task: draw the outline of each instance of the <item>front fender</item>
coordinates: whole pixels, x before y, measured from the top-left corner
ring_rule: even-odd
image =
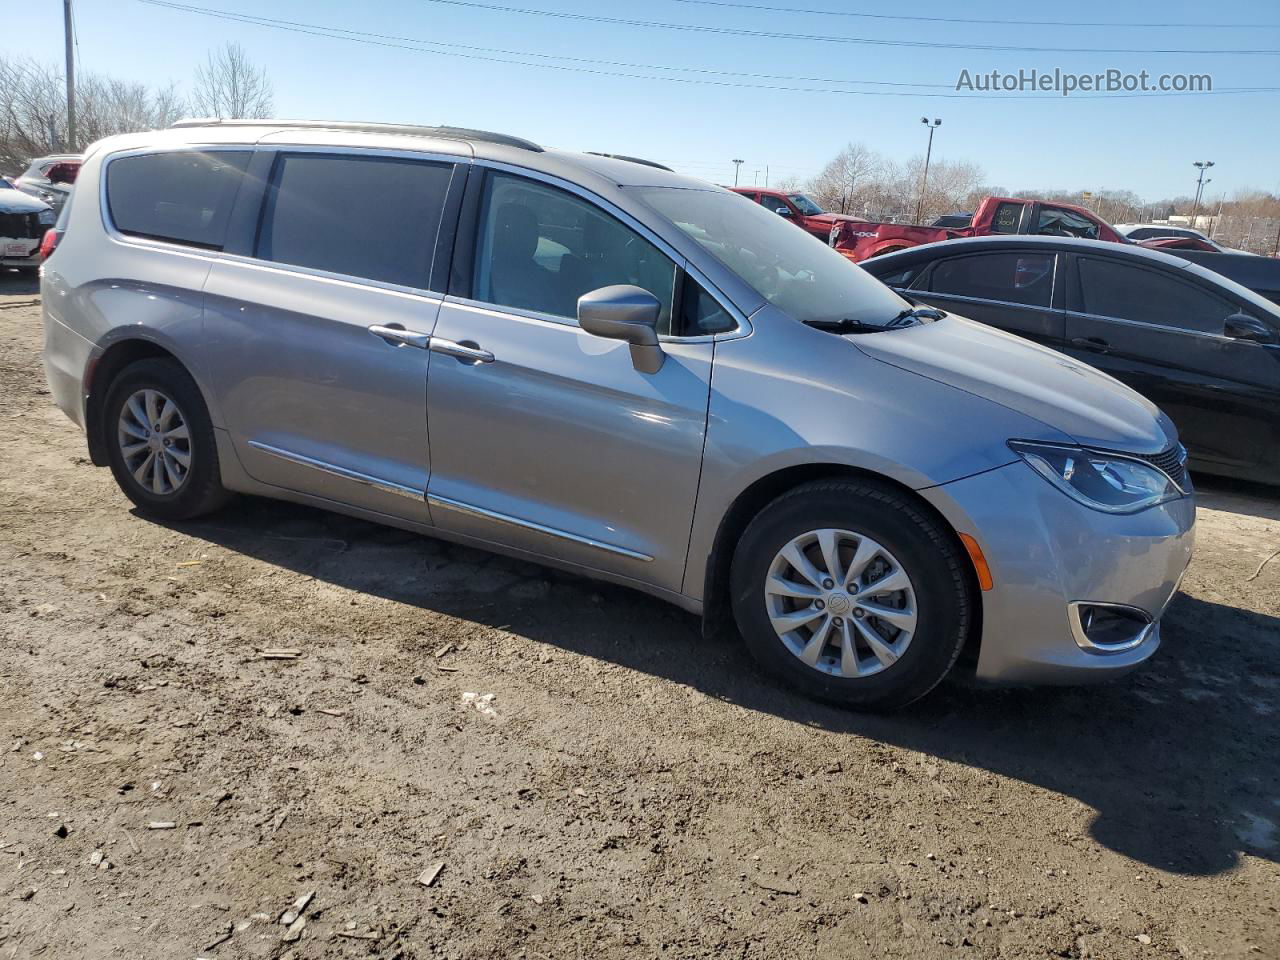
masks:
[[[702,472],[693,521],[683,592],[701,599],[707,566],[721,521],[742,493],[770,475],[799,466],[827,465],[879,475],[914,490],[924,489],[1005,465],[1016,459],[1005,443],[1012,436],[1070,442],[1068,437],[1042,423],[991,401],[875,360],[858,350],[851,339],[807,328],[769,306],[754,315],[752,336],[717,343]],[[896,336],[893,331],[862,336]]]

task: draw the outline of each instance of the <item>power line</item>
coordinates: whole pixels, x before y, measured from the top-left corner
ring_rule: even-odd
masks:
[[[897,14],[883,14],[854,11],[814,9],[750,3],[732,2],[725,0],[676,0],[683,3],[706,6],[792,14],[806,14],[852,18],[959,24],[1025,26],[1127,28],[1188,28],[1273,29],[1280,28],[1280,23],[1264,24],[1232,23],[1169,23],[1102,22],[989,19],[921,16]]]
[[[664,21],[640,20],[476,2],[472,0],[422,0],[430,3],[495,12],[510,13],[625,26],[762,38],[845,44],[862,44],[879,46],[1013,52],[1057,53],[1220,55],[1280,55],[1280,49],[1200,49],[1043,47],[1019,45],[994,45],[905,40],[887,40],[857,37],[791,33],[697,24],[672,23]]]
[[[662,65],[548,54],[383,34],[247,14],[221,11],[178,2],[166,2],[160,0],[152,5],[183,11],[243,20],[261,25],[276,25],[308,28],[376,39],[450,48],[478,52],[631,68],[683,72],[733,77],[801,82],[943,89],[955,90],[954,84],[852,79],[731,71],[697,67]]]
[[[1086,94],[1068,98],[1051,95],[1008,95],[996,93],[922,93],[902,91],[876,91],[745,83],[696,77],[668,76],[622,72],[561,63],[533,63],[460,50],[489,50],[494,49],[370,33],[343,28],[231,12],[165,0],[137,0],[141,3],[161,8],[295,33],[380,47],[407,50],[415,53],[628,79],[653,80],[745,89],[866,96],[920,97],[940,99],[1057,100],[1072,99],[1116,99],[1140,97],[1199,96],[1278,91],[1277,87],[1226,88],[1213,91],[1106,94]],[[569,60],[573,63],[597,63],[607,65],[623,65],[617,61],[603,61],[509,50],[512,56]],[[673,71],[698,68],[686,68],[647,64],[624,64],[640,69]],[[873,81],[812,78],[801,82],[850,83],[880,83]],[[752,75],[708,70],[704,72],[727,76]],[[457,49],[425,49],[424,46],[446,46]],[[948,84],[930,84],[929,87],[953,88]]]

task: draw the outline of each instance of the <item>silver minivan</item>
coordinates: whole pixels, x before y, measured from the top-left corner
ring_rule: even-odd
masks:
[[[514,137],[457,129],[309,122],[187,122],[167,131],[108,138],[88,151],[60,245],[42,269],[46,368],[55,401],[86,432],[89,452],[144,514],[180,521],[220,508],[233,491],[305,503],[561,567],[642,590],[702,616],[708,629],[735,623],[762,668],[813,696],[867,709],[904,705],[931,690],[961,658],[979,678],[1009,682],[1078,682],[1123,674],[1151,656],[1160,644],[1159,620],[1191,556],[1195,507],[1182,449],[1170,420],[1136,393],[1085,365],[965,319],[911,304],[805,232],[727,190],[634,159],[550,150]]]

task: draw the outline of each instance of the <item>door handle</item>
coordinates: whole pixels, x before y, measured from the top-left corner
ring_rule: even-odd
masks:
[[[461,362],[473,364],[480,363],[489,363],[495,360],[494,354],[481,348],[472,341],[457,342],[433,336],[430,340],[429,349],[434,352],[453,357]]]
[[[410,346],[422,349],[429,349],[431,345],[431,337],[427,334],[411,331],[399,326],[372,325],[367,328],[371,334],[395,346]]]
[[[1070,339],[1070,344],[1078,348],[1100,353],[1109,353],[1111,348],[1109,343],[1101,338],[1091,337],[1078,337]]]

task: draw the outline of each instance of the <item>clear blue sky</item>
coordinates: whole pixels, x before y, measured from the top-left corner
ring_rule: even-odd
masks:
[[[1280,191],[1280,93],[1119,99],[945,99],[752,89],[595,75],[358,44],[148,6],[136,0],[76,0],[80,68],[149,83],[187,82],[208,48],[235,40],[271,72],[278,116],[434,123],[477,127],[519,134],[549,145],[639,155],[721,182],[732,179],[732,157],[744,158],[743,178],[794,175],[805,179],[850,139],[902,159],[924,150],[922,114],[942,118],[934,156],[980,163],[989,183],[1015,188],[1131,189],[1148,200],[1193,192],[1193,160],[1215,160],[1207,198],[1248,186]],[[272,0],[186,0],[198,6],[381,34],[563,57],[794,76],[953,85],[960,72],[1015,71],[1020,68],[1210,73],[1216,87],[1280,86],[1280,56],[1024,52],[910,48],[666,30],[500,12],[422,0]],[[486,4],[750,30],[928,42],[1049,47],[1280,49],[1280,5],[1273,0],[1032,3],[989,0],[849,3],[838,0],[747,0],[768,5],[881,14],[992,19],[992,26],[769,12],[667,0],[611,4],[590,0],[476,0]],[[62,56],[61,1],[27,0],[0,36],[0,53],[56,60]],[[1016,25],[1016,19],[1154,23],[1187,22],[1277,24],[1246,29]],[[703,75],[706,79],[814,88],[829,84]],[[580,64],[596,70],[653,74],[655,70]],[[849,86],[853,89],[910,91],[915,88]]]

